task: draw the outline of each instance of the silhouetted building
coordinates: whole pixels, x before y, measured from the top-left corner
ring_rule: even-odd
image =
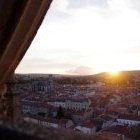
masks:
[[[54,91],[54,81],[52,75],[49,75],[48,79],[46,80],[42,79],[44,80],[39,80],[41,79],[33,81],[32,84],[32,91],[37,93],[50,94]]]

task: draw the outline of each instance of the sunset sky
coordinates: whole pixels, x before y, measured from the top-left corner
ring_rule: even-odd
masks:
[[[67,74],[77,74],[81,75],[90,74],[107,71],[128,70],[136,70],[140,69],[140,0],[54,0],[38,32],[25,56],[16,70],[16,73],[44,73]]]

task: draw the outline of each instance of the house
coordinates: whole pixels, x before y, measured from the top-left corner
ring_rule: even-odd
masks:
[[[29,114],[24,114],[24,120],[28,122],[33,122],[31,123],[37,124],[41,126],[47,127],[60,128],[69,128],[73,126],[74,125],[72,121],[67,119],[61,119],[49,118],[45,118],[40,116]]]
[[[115,119],[107,115],[101,115],[100,117],[103,121],[102,127],[103,129],[108,127],[112,125]]]
[[[23,114],[23,121],[24,119],[27,123],[28,122],[39,125],[40,127],[42,125],[42,121],[43,117],[31,114],[27,113],[29,114]]]
[[[42,122],[42,124],[43,126],[57,128],[69,128],[73,126],[74,125],[72,121],[71,120],[63,119],[56,119],[52,118],[48,118],[46,119]]]
[[[91,103],[91,101],[87,98],[69,98],[71,99],[67,99],[66,102],[66,108],[69,109],[73,109],[77,110],[88,109]]]
[[[77,97],[73,98],[66,98],[59,97],[55,98],[51,98],[48,102],[48,104],[49,104],[55,107],[60,107],[61,106],[63,108],[68,109],[72,109],[79,110],[88,109],[91,103],[91,101],[87,98],[75,98]]]
[[[120,115],[117,119],[118,124],[125,125],[131,125],[129,126],[133,125],[137,125],[140,124],[140,117],[139,116],[125,115]]]
[[[85,109],[81,110],[77,110],[67,109],[66,112],[70,114],[71,114],[73,122],[76,123],[76,124],[89,119],[91,116],[92,118],[92,109],[84,110]]]
[[[36,102],[22,101],[22,112],[25,113],[37,114],[41,112],[46,113],[44,114],[48,113],[48,112],[50,105],[45,104],[40,102]]]
[[[112,126],[108,128],[101,131],[100,133],[101,137],[103,135],[104,136],[113,135],[111,136],[116,136],[121,139],[123,140],[127,137],[128,138],[134,138],[134,131],[130,126],[124,125],[125,126],[119,125],[115,125],[113,126]]]
[[[94,135],[96,132],[96,127],[92,122],[88,121],[86,122],[85,122],[77,126],[76,126],[74,130],[77,131],[77,130],[82,133],[90,135]]]

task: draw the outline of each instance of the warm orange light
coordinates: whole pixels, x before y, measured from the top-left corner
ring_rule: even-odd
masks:
[[[113,76],[117,76],[119,73],[119,71],[116,70],[108,72]]]

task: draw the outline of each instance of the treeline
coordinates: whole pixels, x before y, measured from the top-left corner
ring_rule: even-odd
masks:
[[[56,83],[61,84],[74,84],[78,85],[87,84],[95,83],[96,81],[93,77],[92,79],[92,75],[91,77],[87,76],[80,76],[82,77],[78,76],[80,77],[63,77],[56,79]]]
[[[77,76],[73,77],[75,76],[71,77],[61,77],[57,79],[56,78],[56,83],[61,84],[71,84],[75,85],[74,84],[78,85],[85,84],[93,84],[97,82],[102,82],[108,85],[119,85],[117,86],[133,85],[135,84],[134,80],[134,76],[130,74],[124,73],[120,73],[120,74],[116,76],[112,76],[107,73],[102,73],[102,74],[87,76],[79,76],[75,77]]]

